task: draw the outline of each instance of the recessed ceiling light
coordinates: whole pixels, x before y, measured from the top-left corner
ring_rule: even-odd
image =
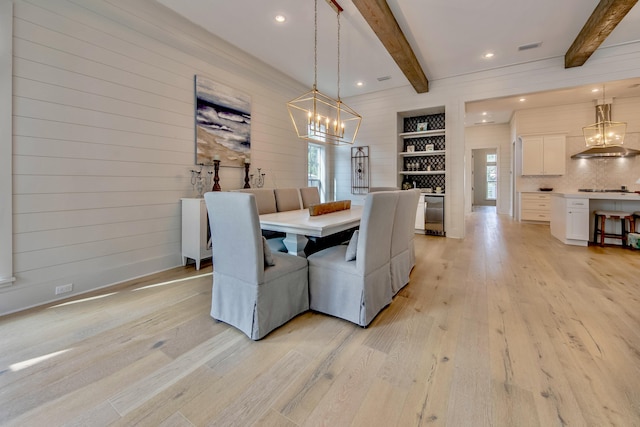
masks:
[[[482,123],[486,123],[486,119],[484,119],[483,118]]]
[[[276,21],[280,23],[282,23],[286,21],[286,17],[282,15],[276,15],[275,18]]]
[[[526,100],[526,98],[520,98],[519,101],[521,102],[525,102]]]
[[[482,112],[483,117],[484,116],[488,115],[487,114],[486,110],[485,112]]]
[[[595,88],[591,90],[591,92],[595,92],[594,93],[599,91],[599,89],[597,88]]]
[[[364,82],[360,81],[359,81],[355,83],[357,84],[356,85],[360,87],[364,85]]]
[[[486,59],[492,58],[494,55],[494,53],[492,52],[488,52],[486,53],[482,56]]]

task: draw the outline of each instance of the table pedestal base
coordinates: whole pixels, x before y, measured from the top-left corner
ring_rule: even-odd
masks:
[[[303,235],[296,234],[292,233],[286,233],[286,236],[283,242],[288,251],[289,254],[305,257],[304,250],[309,240]]]

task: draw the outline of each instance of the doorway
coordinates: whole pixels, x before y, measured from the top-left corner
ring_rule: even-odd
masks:
[[[493,207],[495,210],[498,191],[498,178],[497,153],[496,149],[491,148],[489,149],[472,149],[472,175],[473,179],[472,186],[472,202],[473,210],[480,206]]]

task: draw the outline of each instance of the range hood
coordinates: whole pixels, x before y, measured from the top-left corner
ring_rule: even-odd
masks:
[[[572,159],[606,158],[632,157],[640,154],[640,151],[619,146],[607,145],[608,146],[597,147],[593,147],[586,150],[578,153],[571,156]]]
[[[596,117],[596,124],[583,128],[588,149],[571,156],[572,159],[607,158],[632,157],[640,154],[640,151],[622,147],[624,134],[626,123],[616,122],[611,121],[611,104],[600,104],[595,107]],[[618,134],[617,128],[621,128],[621,135]],[[610,129],[616,129],[613,133]],[[616,136],[608,136],[609,133]]]

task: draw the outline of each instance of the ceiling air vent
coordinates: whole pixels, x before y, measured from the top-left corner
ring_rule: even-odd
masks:
[[[385,81],[391,79],[391,76],[382,76],[384,77],[379,77],[376,79],[380,82]]]
[[[537,48],[541,46],[542,44],[542,42],[535,42],[537,43],[532,43],[524,45],[522,45],[518,47],[518,51],[523,51]]]

